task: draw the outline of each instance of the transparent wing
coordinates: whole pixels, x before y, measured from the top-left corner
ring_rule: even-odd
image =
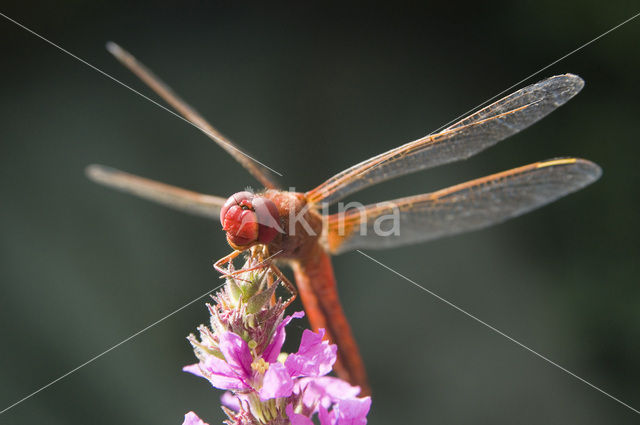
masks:
[[[210,218],[218,219],[220,211],[226,199],[214,196],[202,194],[144,178],[105,166],[93,164],[87,167],[86,174],[92,180],[99,183],[178,210],[189,213]]]
[[[542,118],[566,102],[581,90],[584,84],[583,80],[575,75],[567,74],[552,77],[522,89],[488,106],[440,132],[406,144],[374,157],[345,170],[331,178],[321,185],[305,194],[308,200],[313,203],[323,202],[331,204],[350,194],[366,187],[401,175],[467,158],[526,128]]]
[[[277,185],[273,177],[272,170],[241,150],[217,130],[194,109],[173,92],[172,89],[129,53],[113,42],[108,42],[107,47],[108,51],[159,95],[186,119],[199,129],[220,146],[255,177],[265,188],[276,189]]]
[[[597,180],[601,173],[599,166],[587,160],[571,158],[539,162],[464,183],[431,193],[393,200],[365,207],[362,211],[352,210],[327,217],[326,246],[331,253],[338,253],[360,248],[367,249],[379,249],[420,242],[486,227],[526,213],[582,188]]]

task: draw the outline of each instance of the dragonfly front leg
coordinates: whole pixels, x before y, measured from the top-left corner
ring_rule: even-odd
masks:
[[[269,267],[272,272],[276,275],[282,284],[289,293],[290,295],[289,299],[284,302],[284,308],[287,308],[296,298],[298,294],[296,287],[291,282],[281,271],[278,267],[273,264],[270,264]]]
[[[222,267],[223,265],[232,263],[232,262],[238,255],[243,252],[235,249],[233,252],[215,262],[213,266],[215,270],[219,272],[222,275],[221,278],[224,278],[231,275],[229,274],[234,272],[229,270],[229,268],[226,269]]]

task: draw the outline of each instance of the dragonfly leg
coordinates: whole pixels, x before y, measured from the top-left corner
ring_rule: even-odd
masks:
[[[242,251],[234,250],[233,252],[215,262],[213,266],[215,270],[222,274],[221,278],[228,276],[230,272],[228,268],[226,269],[221,266],[231,263]]]
[[[270,270],[276,275],[282,284],[285,289],[289,292],[290,296],[284,303],[284,308],[287,308],[296,298],[298,293],[296,288],[291,282],[281,271],[278,267],[271,263],[269,266]]]

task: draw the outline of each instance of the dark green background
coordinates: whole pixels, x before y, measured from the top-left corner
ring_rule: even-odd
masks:
[[[105,52],[103,43],[112,39],[132,51],[231,138],[284,176],[282,184],[306,191],[349,165],[428,133],[638,12],[636,2],[493,2],[449,7],[434,3],[373,6],[368,2],[329,6],[314,1],[303,5],[163,1],[136,6],[113,2],[5,2],[0,10],[120,80],[156,98]],[[0,409],[12,403],[176,309],[219,283],[210,263],[229,252],[218,223],[184,215],[92,184],[82,175],[86,164],[97,162],[200,191],[226,196],[257,182],[197,130],[0,17],[0,85],[1,195]],[[638,283],[639,232],[640,18],[527,81],[572,71],[586,79],[586,88],[573,101],[530,129],[468,161],[404,177],[357,194],[352,200],[368,202],[421,193],[534,161],[570,154],[599,162],[605,173],[598,183],[551,206],[495,228],[417,246],[369,254],[633,406],[640,409],[640,287]],[[353,252],[334,259],[344,305],[359,340],[375,392],[370,424],[565,424],[638,423],[640,416],[359,255]],[[219,392],[179,369],[194,358],[184,337],[208,317],[200,301],[0,416],[2,424],[180,424],[184,413],[193,409],[212,424],[220,423]]]

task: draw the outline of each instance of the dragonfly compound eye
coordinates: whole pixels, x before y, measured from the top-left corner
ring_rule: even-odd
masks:
[[[278,211],[275,205],[271,200],[257,196],[249,192],[240,192],[231,196],[225,203],[221,210],[220,218],[223,230],[227,232],[227,238],[230,243],[236,247],[247,247],[255,243],[267,244],[273,240],[280,228]]]
[[[225,218],[230,208],[234,206],[238,206],[242,203],[252,202],[251,201],[254,197],[253,193],[246,191],[236,193],[229,197],[223,206],[220,213],[220,220],[224,229],[225,223]]]
[[[257,216],[259,230],[258,231],[258,241],[262,244],[268,244],[274,239],[278,232],[283,233],[283,231],[280,225],[280,217],[276,205],[269,199],[262,197],[255,197],[252,202],[253,208]]]

